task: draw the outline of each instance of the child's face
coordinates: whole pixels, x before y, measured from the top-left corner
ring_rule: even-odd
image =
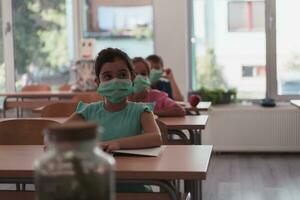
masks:
[[[157,69],[158,70],[163,68],[163,66],[159,63],[154,62],[150,60],[149,60],[151,67],[151,69]]]
[[[147,66],[145,66],[145,64],[141,62],[136,62],[138,63],[134,63],[134,69],[137,75],[141,75],[147,77],[149,77],[149,74],[147,70]]]
[[[126,62],[120,59],[116,59],[116,60],[112,62],[106,63],[103,65],[98,78],[99,78],[100,82],[106,82],[111,80],[115,78],[122,79],[127,79],[131,80],[131,75],[127,65]]]

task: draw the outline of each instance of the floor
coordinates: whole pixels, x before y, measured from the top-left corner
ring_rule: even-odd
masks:
[[[207,180],[203,182],[203,200],[300,200],[300,154],[218,154],[213,156],[209,168],[209,172],[207,176]]]

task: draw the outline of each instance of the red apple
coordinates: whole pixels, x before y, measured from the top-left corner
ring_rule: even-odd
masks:
[[[201,99],[202,98],[198,95],[190,95],[189,98],[189,102],[192,107],[196,107],[200,101]]]

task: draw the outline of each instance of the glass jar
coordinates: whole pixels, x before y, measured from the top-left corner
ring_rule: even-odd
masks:
[[[103,152],[97,145],[97,125],[89,123],[72,123],[63,125],[51,127],[45,130],[45,141],[47,145],[47,149],[45,155],[40,159],[36,161],[34,165],[35,171],[35,183],[37,200],[109,200],[114,199],[114,192],[115,185],[113,169],[115,161],[111,156]]]

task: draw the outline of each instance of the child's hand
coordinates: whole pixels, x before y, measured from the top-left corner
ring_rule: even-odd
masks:
[[[103,151],[108,152],[113,152],[111,151],[120,149],[120,146],[118,142],[114,141],[108,141],[110,142],[105,142],[101,143],[101,148],[102,146]]]
[[[43,148],[44,152],[47,152],[48,150],[48,146],[46,145],[45,144]]]
[[[165,74],[165,76],[164,77],[169,80],[171,80],[173,78],[173,74],[171,69],[169,68],[168,68],[164,70]]]

